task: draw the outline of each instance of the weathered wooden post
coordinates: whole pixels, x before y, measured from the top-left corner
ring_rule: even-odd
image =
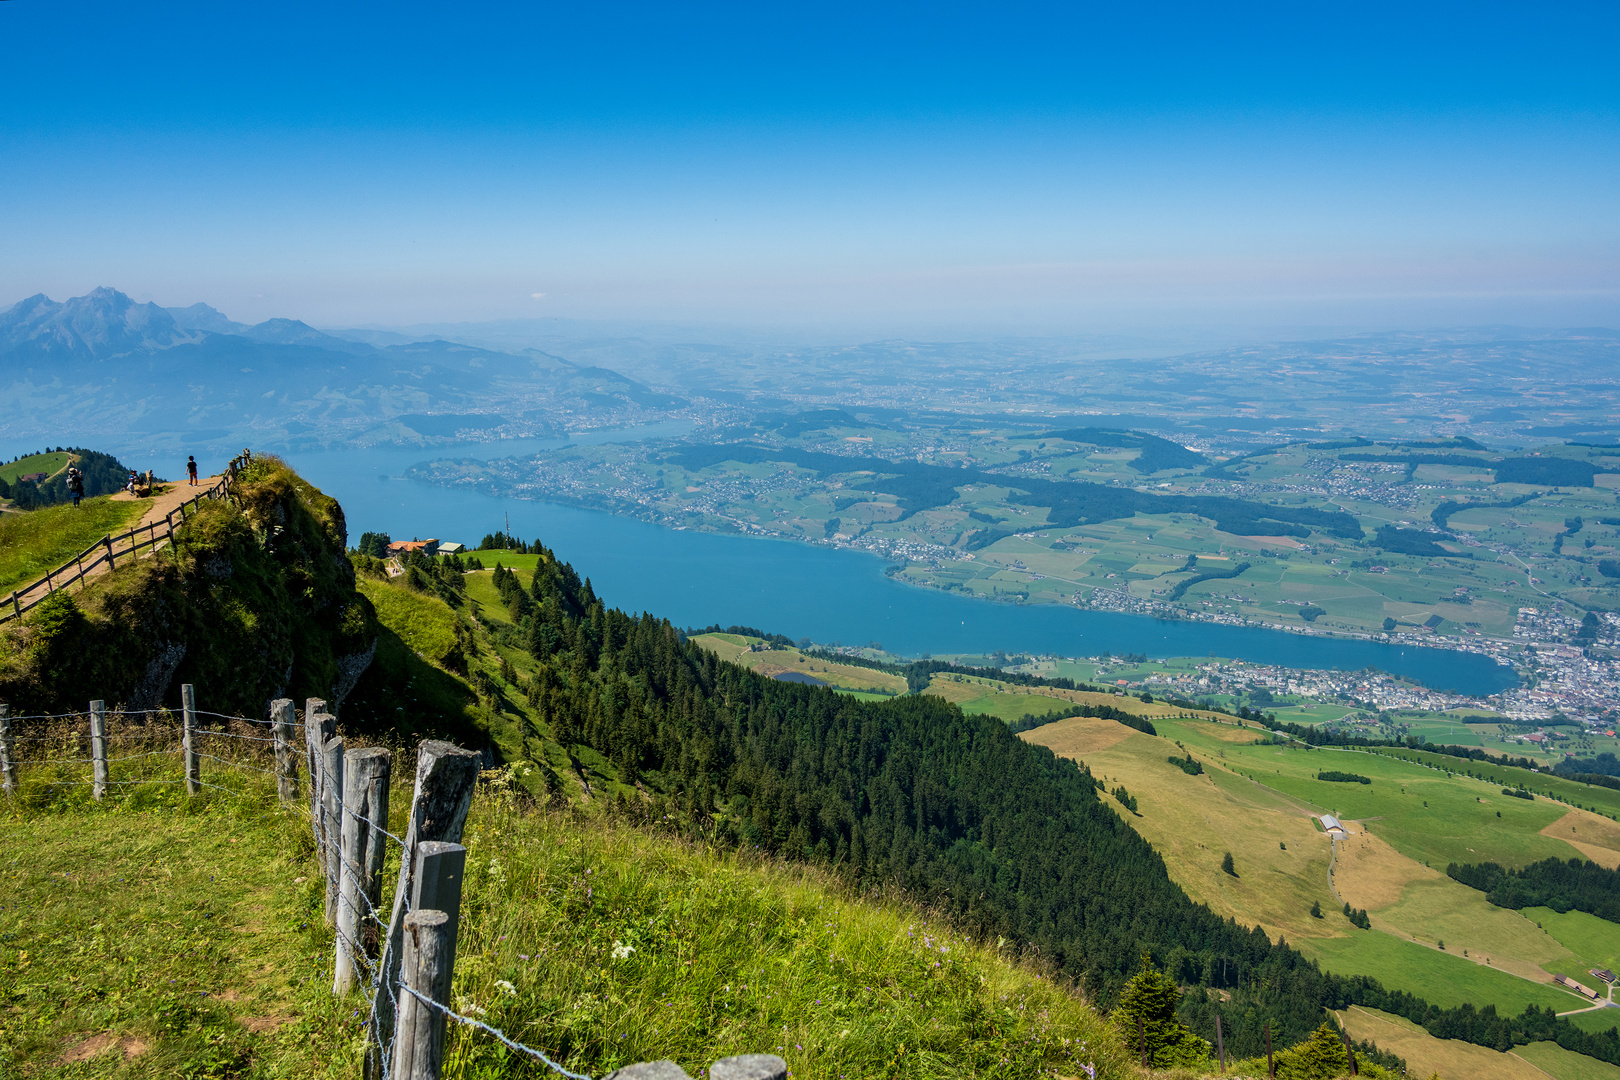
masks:
[[[426,740],[419,746],[413,799],[403,843],[400,872],[395,892],[389,930],[380,963],[381,981],[373,1002],[370,1031],[373,1044],[367,1055],[365,1076],[381,1078],[383,1055],[392,1053],[403,950],[403,939],[407,902],[415,900],[416,849],[429,841],[459,843],[482,761],[480,753],[437,740]]]
[[[15,762],[13,751],[13,741],[8,703],[0,703],[0,787],[8,796],[15,793],[17,786]]]
[[[404,918],[402,984],[434,1002],[444,1004],[448,1000],[453,972],[450,948],[453,941],[448,914],[435,910],[416,910]],[[446,1019],[443,1013],[401,990],[397,1035],[395,1039],[392,1074],[400,1080],[440,1080]]]
[[[1148,1063],[1145,1036],[1145,1023],[1144,1018],[1139,1016],[1139,1042],[1141,1058],[1141,1066],[1145,1069]]]
[[[369,748],[346,752],[343,767],[343,788],[341,837],[342,875],[337,910],[336,957],[333,991],[339,997],[353,990],[357,980],[357,972],[366,953],[364,928],[370,923],[367,917],[380,901],[381,880],[385,851],[389,784],[392,754],[385,748]]]
[[[1215,1025],[1217,1040],[1218,1057],[1220,1066],[1221,1074],[1225,1074],[1224,1044],[1221,1019],[1218,1012],[1215,1017]]]
[[[324,911],[327,926],[335,926],[342,857],[340,846],[342,828],[340,810],[343,787],[344,745],[341,735],[326,740],[322,749],[323,775],[321,812],[326,845],[321,854],[326,886]]]
[[[195,745],[195,734],[196,726],[194,685],[188,683],[181,686],[183,730],[183,759],[186,790],[189,795],[197,795],[200,790],[200,779],[199,762]]]
[[[439,841],[424,841],[416,847],[416,868],[411,906],[412,910],[442,910],[450,919],[449,953],[453,963],[459,932],[459,914],[467,851],[462,844]]]
[[[1353,1077],[1359,1075],[1358,1065],[1354,1051],[1346,1031],[1341,1028],[1339,1032],[1347,1054],[1349,1065],[1350,1073]]]
[[[97,802],[105,798],[108,783],[108,771],[106,735],[105,700],[92,700],[89,704],[89,716],[92,769],[92,796]]]
[[[279,699],[271,703],[272,731],[278,794],[281,803],[292,803],[298,799],[298,776],[297,757],[292,744],[294,725],[294,705],[290,699]]]
[[[110,534],[105,536],[102,542],[106,551],[109,570],[114,569],[114,553]]]
[[[322,806],[322,775],[324,766],[322,751],[325,741],[335,735],[336,721],[325,714],[325,700],[310,697],[306,701],[305,714],[305,728],[306,750],[310,783],[311,823],[316,848],[321,854],[323,869],[326,844]]]

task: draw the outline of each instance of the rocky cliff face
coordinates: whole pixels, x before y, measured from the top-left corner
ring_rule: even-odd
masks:
[[[366,669],[379,632],[371,604],[356,590],[353,569],[345,554],[346,530],[341,507],[274,459],[261,459],[244,473],[232,505],[208,502],[181,532],[176,547],[94,581],[82,593],[58,594],[18,623],[0,627],[0,700],[10,703],[14,714],[82,709],[91,697],[137,709],[177,704],[180,683],[195,683],[200,705],[214,711],[260,716],[272,698],[316,696],[339,702]]]

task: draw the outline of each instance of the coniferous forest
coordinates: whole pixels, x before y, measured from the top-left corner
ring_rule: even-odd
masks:
[[[543,549],[531,585],[498,566],[495,580],[515,624],[506,637],[540,661],[535,675],[514,685],[550,730],[523,733],[536,751],[547,734],[575,752],[589,746],[655,800],[659,814],[725,842],[828,865],[858,887],[901,885],[912,897],[991,939],[1001,938],[1052,965],[1109,1009],[1147,951],[1178,984],[1225,992],[1230,1000],[1194,992],[1183,997],[1178,1012],[1196,1032],[1212,1040],[1218,1004],[1231,1054],[1261,1054],[1266,1021],[1279,1045],[1302,1041],[1321,1024],[1321,1009],[1360,1004],[1405,1016],[1437,1035],[1501,1049],[1551,1037],[1567,1048],[1620,1064],[1620,1033],[1590,1034],[1533,1007],[1517,1018],[1467,1005],[1445,1011],[1369,978],[1328,975],[1285,943],[1216,915],[1184,894],[1151,846],[1101,801],[1094,779],[1084,767],[1021,740],[998,718],[967,715],[941,698],[922,694],[869,703],[824,687],[776,681],[716,658],[663,619],[609,609],[572,568]],[[441,597],[459,593],[459,573],[450,564],[421,561]]]

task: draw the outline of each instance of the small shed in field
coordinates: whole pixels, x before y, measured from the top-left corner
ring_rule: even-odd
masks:
[[[1333,814],[1322,814],[1319,819],[1324,830],[1330,837],[1341,838],[1347,835],[1347,831],[1342,824]]]

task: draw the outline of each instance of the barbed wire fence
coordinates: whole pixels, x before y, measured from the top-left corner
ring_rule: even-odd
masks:
[[[146,787],[183,787],[189,797],[215,791],[240,798],[251,793],[227,779],[248,772],[274,778],[277,802],[302,812],[299,760],[308,779],[309,821],[325,890],[324,916],[334,935],[333,995],[363,995],[368,1011],[364,1080],[440,1080],[449,1022],[486,1036],[567,1080],[593,1080],[484,1021],[449,1008],[467,851],[460,842],[484,760],[480,752],[429,739],[418,746],[412,797],[402,837],[388,829],[393,752],[380,746],[347,749],[324,699],[307,698],[301,721],[291,699],[272,701],[267,719],[198,710],[193,685],[184,684],[179,717],[167,709],[107,709],[104,700],[91,701],[87,712],[15,716],[0,702],[0,786],[8,798],[40,798],[87,785],[94,801]],[[744,1055],[717,1060],[705,1071],[710,1080],[787,1080],[787,1063],[775,1055]],[[628,1065],[601,1080],[690,1080],[671,1060]],[[382,910],[382,883],[391,857],[399,864],[388,917]],[[182,776],[171,776],[177,756]],[[204,780],[203,761],[213,763]]]

